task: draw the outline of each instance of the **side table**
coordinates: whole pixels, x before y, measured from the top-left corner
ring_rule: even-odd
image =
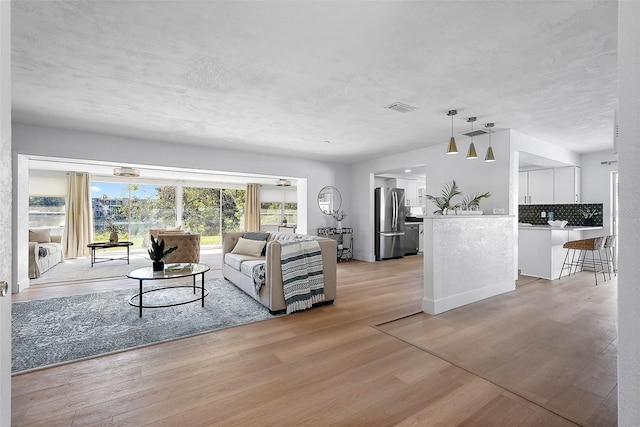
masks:
[[[343,228],[339,229],[331,227],[318,228],[318,235],[334,239],[337,241],[337,261],[350,261],[353,257],[353,228]]]

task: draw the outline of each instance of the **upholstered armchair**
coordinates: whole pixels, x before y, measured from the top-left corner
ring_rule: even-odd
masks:
[[[200,260],[200,234],[194,233],[179,233],[173,232],[165,233],[161,231],[157,233],[155,238],[158,240],[164,240],[166,248],[177,246],[176,250],[166,256],[164,260],[165,263],[198,263]]]

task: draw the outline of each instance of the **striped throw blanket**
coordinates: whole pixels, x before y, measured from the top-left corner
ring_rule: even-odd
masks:
[[[321,250],[318,242],[314,240],[301,240],[281,243],[281,260],[284,296],[287,307],[287,314],[309,308],[315,303],[324,301],[324,283],[323,266]]]

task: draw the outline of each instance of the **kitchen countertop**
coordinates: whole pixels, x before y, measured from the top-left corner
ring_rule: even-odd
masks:
[[[561,231],[565,230],[566,231],[580,231],[595,230],[599,230],[603,228],[602,226],[573,226],[557,227],[553,227],[549,225],[523,225],[519,224],[517,228],[524,230],[530,229],[533,230],[544,230]]]

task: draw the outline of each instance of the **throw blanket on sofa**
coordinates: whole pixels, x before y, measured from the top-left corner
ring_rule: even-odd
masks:
[[[38,250],[38,254],[39,258],[43,258],[47,256],[48,254],[48,249],[44,247],[39,247]]]
[[[252,269],[252,276],[256,295],[259,295],[260,289],[265,283],[265,267],[266,263],[261,263],[256,265]]]
[[[281,243],[281,260],[284,296],[287,307],[287,314],[309,308],[315,303],[324,301],[324,282],[322,253],[318,242],[314,240],[301,240]]]

